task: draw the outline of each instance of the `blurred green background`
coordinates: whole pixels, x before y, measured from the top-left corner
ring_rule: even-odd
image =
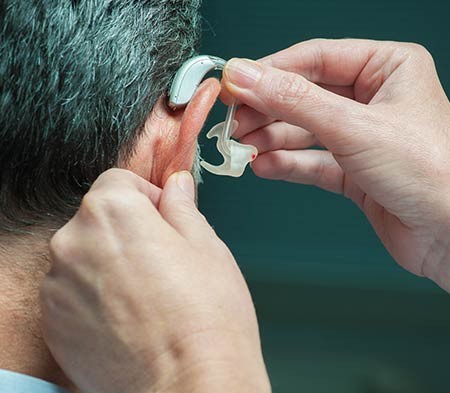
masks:
[[[311,187],[261,180],[248,171],[242,179],[223,178],[204,173],[204,183],[200,188],[200,207],[218,233],[231,248],[249,283],[259,316],[264,352],[274,392],[341,393],[357,393],[450,392],[450,296],[426,280],[417,278],[399,268],[385,251],[360,211],[347,199]],[[351,37],[418,42],[426,46],[434,56],[443,85],[450,94],[449,2],[436,0],[422,1],[291,0],[209,0],[205,0],[203,8],[204,24],[202,53],[229,58],[236,56],[257,58],[310,38],[336,38]],[[202,136],[203,155],[209,160],[219,161],[212,142]],[[215,109],[208,121],[207,129],[224,119],[225,111],[220,107]]]

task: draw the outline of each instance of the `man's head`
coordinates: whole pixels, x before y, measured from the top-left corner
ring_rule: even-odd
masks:
[[[173,75],[184,61],[194,54],[200,28],[199,0],[5,0],[0,2],[0,229],[5,230],[25,229],[27,225],[45,225],[49,222],[62,222],[73,214],[85,192],[100,173],[113,166],[129,168],[161,186],[171,171],[191,168],[196,146],[196,137],[218,92],[218,82],[206,82],[183,113],[171,113],[161,98],[168,89]]]

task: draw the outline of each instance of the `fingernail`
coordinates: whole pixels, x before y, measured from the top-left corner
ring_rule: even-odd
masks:
[[[177,173],[176,174],[176,182],[179,189],[188,195],[191,199],[195,199],[195,188],[193,178],[191,174],[187,171],[182,171]]]
[[[227,62],[224,69],[224,73],[229,82],[240,88],[249,89],[253,87],[260,78],[262,73],[261,65],[254,61],[245,59],[232,59]]]

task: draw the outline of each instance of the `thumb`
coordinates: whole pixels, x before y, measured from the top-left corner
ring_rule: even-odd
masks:
[[[334,145],[339,142],[347,131],[355,128],[355,117],[364,114],[367,109],[365,105],[330,92],[311,82],[302,76],[298,74],[277,69],[261,63],[245,59],[232,59],[224,66],[223,77],[223,83],[227,90],[239,101],[270,117],[301,127],[315,134],[328,149],[333,150]]]
[[[162,193],[159,206],[160,213],[165,220],[184,237],[190,239],[194,240],[198,238],[204,237],[204,229],[209,226],[204,218],[198,210],[196,205],[195,198],[196,193],[194,181],[192,175],[186,171],[173,173],[167,180]]]

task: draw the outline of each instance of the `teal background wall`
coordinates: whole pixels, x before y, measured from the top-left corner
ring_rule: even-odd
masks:
[[[450,296],[426,280],[417,278],[399,268],[382,247],[365,218],[351,202],[341,197],[311,187],[257,179],[249,170],[242,179],[216,177],[205,173],[199,196],[200,207],[218,233],[231,248],[249,283],[259,315],[265,357],[275,392],[342,393],[357,393],[450,392]],[[203,8],[204,22],[202,52],[227,58],[238,56],[256,59],[300,41],[317,37],[332,38],[353,37],[418,42],[426,46],[434,56],[444,86],[450,94],[450,29],[449,24],[450,2],[434,0],[424,1],[411,1],[299,0],[225,0],[205,0]],[[201,140],[205,157],[215,161],[214,144],[202,136]],[[224,120],[224,108],[215,108],[206,128]]]

